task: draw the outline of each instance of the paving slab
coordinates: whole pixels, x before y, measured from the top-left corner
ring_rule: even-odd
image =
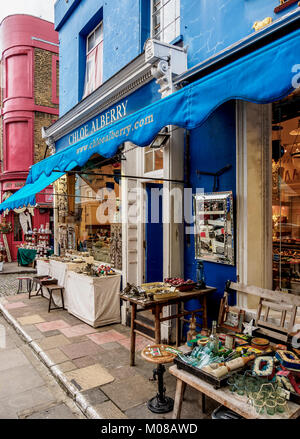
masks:
[[[94,387],[101,386],[110,382],[114,381],[114,377],[104,368],[100,364],[96,364],[80,369],[79,369],[66,373],[66,376],[70,382],[71,382],[80,390],[87,390]]]
[[[95,410],[102,419],[127,419],[127,417],[114,403],[110,401],[107,401],[103,403],[95,406],[94,407]]]
[[[20,308],[27,307],[27,306],[24,302],[16,301],[17,302],[7,303],[5,306],[6,309],[9,310]]]
[[[21,393],[27,390],[33,389],[36,387],[40,387],[45,383],[41,377],[31,365],[22,365],[24,366],[15,367],[2,371],[0,375],[0,400],[9,396],[9,395]]]
[[[87,367],[89,366],[97,363],[96,359],[90,356],[83,356],[85,357],[76,358],[78,359],[73,359],[73,362],[78,369],[82,368]]]
[[[147,380],[141,376],[137,376],[129,377],[125,379],[116,381],[112,383],[106,385],[102,387],[102,391],[123,411],[127,410],[132,407],[139,405],[144,402],[148,400],[151,395],[154,396],[157,392],[157,383],[155,385]]]
[[[28,325],[32,324],[41,323],[45,321],[40,315],[36,314],[31,314],[33,315],[29,315],[22,317],[20,317],[17,319],[21,325]]]
[[[88,325],[84,324],[80,324],[74,326],[62,329],[61,328],[61,333],[65,335],[66,337],[70,338],[74,337],[81,336],[97,332],[97,329],[93,328]]]
[[[59,363],[57,367],[61,370],[59,371],[64,372],[62,373],[68,372],[77,368],[75,364],[71,361],[67,361],[62,363]]]
[[[11,350],[7,349],[2,351],[0,351],[0,371],[2,371],[16,367],[30,364],[25,355],[17,348]]]
[[[117,366],[117,367],[110,369],[110,373],[118,380],[123,380],[133,376],[139,375],[139,373],[136,369],[135,367],[125,366]]]
[[[60,404],[43,411],[39,411],[39,412],[26,417],[26,419],[77,419],[72,412],[69,407],[68,407],[64,404]]]
[[[60,335],[61,334],[60,330],[50,330],[52,331],[42,332],[42,333],[44,337],[51,337],[56,335]]]
[[[36,341],[44,338],[44,336],[41,332],[36,329],[34,325],[24,325],[26,326],[22,326],[22,328],[26,334],[30,337],[31,337],[32,340]]]
[[[74,359],[91,355],[96,354],[100,351],[97,345],[91,341],[87,341],[79,343],[74,343],[70,344],[70,339],[66,339],[69,340],[69,344],[68,345],[61,348],[64,353],[71,359]]]
[[[125,335],[114,330],[108,330],[110,331],[106,331],[98,333],[87,335],[88,338],[97,344],[101,345],[101,344],[118,341],[119,340],[125,339],[126,337]]]
[[[41,332],[45,332],[55,330],[57,330],[70,327],[70,325],[66,322],[63,320],[55,320],[55,321],[40,323],[36,324],[37,329],[41,331]]]
[[[61,347],[66,345],[70,343],[69,339],[67,339],[64,335],[60,334],[62,335],[57,335],[45,338],[37,341],[37,343],[42,350],[48,350]]]
[[[108,400],[108,397],[101,391],[100,387],[97,387],[90,389],[80,392],[84,397],[89,405],[96,406],[94,405],[100,404]]]
[[[45,405],[54,403],[55,399],[54,395],[50,392],[46,385],[36,388],[21,393],[10,395],[9,397],[0,400],[0,416],[4,414],[3,412],[3,408],[9,408],[9,411],[17,417],[22,411],[27,410],[32,410],[42,408],[44,408]]]
[[[69,360],[67,356],[58,348],[53,348],[55,349],[46,350],[45,352],[50,359],[55,363],[53,364],[58,364],[63,363]]]

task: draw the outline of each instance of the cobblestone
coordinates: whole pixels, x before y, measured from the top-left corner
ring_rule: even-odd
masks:
[[[18,288],[18,282],[17,277],[21,276],[20,275],[20,274],[15,273],[13,274],[2,274],[0,277],[0,297],[8,296],[17,294],[16,293]]]

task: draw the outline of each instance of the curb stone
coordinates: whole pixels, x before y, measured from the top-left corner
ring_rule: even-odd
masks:
[[[40,347],[24,330],[19,324],[4,307],[0,301],[0,314],[2,314],[5,319],[15,330],[21,337],[32,349],[36,354],[40,360],[48,369],[56,380],[63,388],[67,394],[71,395],[74,402],[77,406],[88,418],[93,419],[102,419],[94,408],[94,407],[90,405],[86,399],[78,390],[75,386],[68,381],[65,375],[61,372],[59,368],[48,356]]]

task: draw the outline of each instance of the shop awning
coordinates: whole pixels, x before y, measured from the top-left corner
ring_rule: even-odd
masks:
[[[167,97],[156,102],[96,132],[88,137],[32,166],[26,183],[31,184],[38,181],[43,176],[50,176],[54,170],[64,172],[70,170],[77,166],[83,166],[93,154],[97,153],[104,157],[112,157],[123,142],[130,141],[136,145],[143,146],[149,145],[163,126],[174,125],[191,130],[198,127],[212,114],[215,109],[225,102],[234,99],[264,104],[279,100],[291,93],[300,83],[300,57],[299,53],[300,41],[300,30],[297,30],[257,50],[189,85]],[[54,179],[58,178],[56,171]],[[19,192],[26,191],[24,187]]]
[[[0,213],[6,210],[12,210],[16,208],[35,206],[36,202],[36,195],[59,178],[65,174],[63,173],[55,172],[48,176],[43,174],[33,183],[26,183],[26,185],[15,193],[2,203],[0,205]]]

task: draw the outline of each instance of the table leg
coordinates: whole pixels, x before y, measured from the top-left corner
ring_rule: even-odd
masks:
[[[202,413],[205,414],[206,412],[206,400],[205,393],[201,392],[199,393],[201,393],[200,398],[200,404]]]
[[[177,377],[176,390],[175,397],[173,414],[172,419],[180,419],[182,404],[183,399],[185,390],[186,388],[186,383],[178,378]]]
[[[131,340],[130,359],[130,366],[134,366],[135,364],[135,347],[136,335],[135,330],[136,308],[136,304],[132,303],[131,304]]]
[[[155,304],[155,340],[156,344],[160,344],[161,342],[161,331],[160,320],[161,306],[157,304],[156,306]]]
[[[178,316],[176,319],[176,347],[179,347],[181,340],[181,334],[180,319]],[[180,312],[180,303],[177,303],[176,306],[176,311],[177,317]]]
[[[203,314],[202,313],[203,328],[208,328],[207,317],[207,299],[205,294],[202,298]]]

